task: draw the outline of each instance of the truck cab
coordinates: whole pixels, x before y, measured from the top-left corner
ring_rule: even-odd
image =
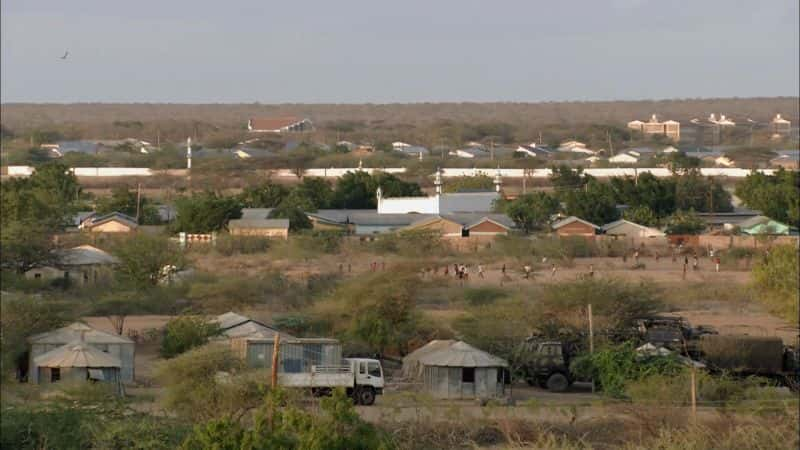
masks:
[[[575,350],[571,344],[556,340],[548,340],[528,339],[521,345],[519,357],[526,380],[530,385],[544,387],[551,391],[562,392],[566,390],[573,381],[569,369],[570,359],[575,354]]]
[[[352,389],[348,389],[348,393],[354,400],[356,404],[369,405],[373,404],[375,400],[375,396],[383,394],[384,383],[384,379],[382,367],[380,361],[375,359],[357,358],[348,358],[344,360],[349,364],[354,376],[354,385]]]

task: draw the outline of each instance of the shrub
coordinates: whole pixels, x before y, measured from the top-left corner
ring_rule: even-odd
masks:
[[[2,413],[2,421],[0,421],[0,448],[37,450],[45,448],[62,449],[76,449],[89,448],[91,443],[90,439],[83,426],[85,413],[78,409],[54,405],[46,407],[36,408],[4,407]]]
[[[217,238],[214,248],[216,252],[224,256],[230,256],[236,254],[245,254],[264,253],[270,248],[270,239],[265,237],[255,236],[238,236],[224,235]]]
[[[308,252],[315,253],[324,253],[333,254],[338,252],[341,246],[344,235],[343,231],[333,230],[315,230],[294,236],[294,238],[300,248]]]
[[[490,304],[507,295],[507,291],[503,289],[494,287],[481,287],[477,288],[468,288],[464,290],[462,295],[465,302],[472,306],[480,306]]]
[[[629,395],[627,391],[630,383],[638,381],[654,376],[674,376],[686,368],[673,356],[642,356],[637,353],[633,344],[629,342],[617,345],[611,345],[600,349],[591,354],[584,354],[574,359],[571,365],[571,370],[580,377],[586,379],[594,379],[606,394],[613,397],[625,397]],[[633,393],[639,393],[635,389]]]
[[[202,318],[189,316],[181,316],[171,320],[166,324],[159,352],[162,357],[167,358],[171,358],[181,354],[193,348],[201,346],[208,342],[209,338],[220,333],[218,324],[211,323]]]
[[[799,257],[796,248],[790,245],[774,246],[765,257],[752,268],[754,286],[759,293],[759,297],[769,309],[791,323],[797,325],[800,314],[800,283],[798,279]]]
[[[291,403],[282,391],[272,391],[267,395],[266,400],[256,413],[254,424],[246,430],[239,422],[224,418],[197,426],[180,448],[186,449],[205,448],[228,449],[251,448],[314,449],[348,450],[353,449],[389,449],[393,447],[388,435],[375,426],[364,421],[360,418],[351,401],[345,394],[343,389],[336,389],[331,397],[320,400],[320,414],[313,414]]]
[[[257,373],[250,375],[241,373],[245,366],[243,360],[232,353],[227,346],[220,344],[210,344],[205,346],[196,348],[164,362],[158,367],[157,377],[166,389],[163,399],[164,406],[184,418],[196,421],[240,415],[257,405],[263,393]]]

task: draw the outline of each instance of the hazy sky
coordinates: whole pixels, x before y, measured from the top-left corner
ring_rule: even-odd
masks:
[[[195,102],[330,103],[452,101],[536,101],[799,95],[798,0],[528,0],[524,1],[414,0],[391,1],[149,0],[2,0],[1,96],[3,102]],[[58,59],[67,49],[70,53],[67,60]]]

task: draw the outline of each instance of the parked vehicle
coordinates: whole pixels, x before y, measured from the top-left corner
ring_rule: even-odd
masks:
[[[577,355],[579,350],[577,344],[565,341],[543,339],[532,337],[527,339],[520,347],[518,351],[517,360],[528,384],[534,386],[544,387],[553,392],[564,392],[575,380],[569,369],[571,360]]]
[[[345,389],[348,395],[353,399],[355,404],[372,405],[375,401],[376,395],[382,395],[384,386],[384,379],[382,367],[379,360],[362,358],[344,359],[345,365],[314,365],[309,372],[291,373],[278,373],[278,385],[289,387],[308,388],[316,395],[330,395],[333,389],[341,387]]]
[[[698,359],[706,364],[709,370],[720,372],[724,371],[735,375],[746,376],[756,375],[774,380],[796,391],[800,382],[800,352],[796,347],[784,345],[782,340],[777,337],[766,337],[742,335],[710,335],[701,337],[698,344],[699,352]]]

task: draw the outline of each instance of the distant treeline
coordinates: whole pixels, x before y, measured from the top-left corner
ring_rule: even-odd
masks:
[[[633,119],[646,120],[652,113],[687,124],[692,117],[705,118],[711,113],[723,113],[743,123],[748,117],[765,123],[778,112],[796,124],[800,115],[800,104],[797,97],[771,98],[693,99],[591,102],[504,103],[425,103],[403,104],[284,104],[280,105],[240,104],[5,104],[0,106],[4,136],[12,134],[18,137],[40,130],[54,130],[67,139],[135,137],[153,141],[157,139],[172,141],[181,140],[188,136],[227,144],[245,132],[246,122],[249,117],[290,115],[310,118],[316,126],[315,138],[326,141],[344,138],[377,141],[390,137],[412,141],[431,146],[438,144],[459,145],[451,140],[475,138],[493,138],[501,143],[515,141],[538,140],[539,133],[550,134],[549,139],[553,140],[569,134],[573,128],[594,124],[618,127]]]

